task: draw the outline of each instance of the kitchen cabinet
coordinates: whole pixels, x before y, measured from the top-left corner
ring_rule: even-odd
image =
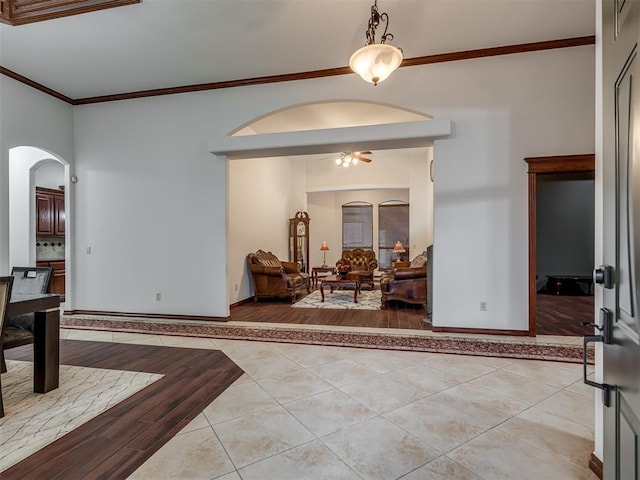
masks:
[[[65,236],[65,212],[64,191],[51,189],[40,187],[36,187],[36,237]]]
[[[59,261],[38,261],[35,266],[42,267],[52,267],[52,276],[50,286],[50,293],[59,294],[64,298],[65,292],[65,263],[64,259]]]

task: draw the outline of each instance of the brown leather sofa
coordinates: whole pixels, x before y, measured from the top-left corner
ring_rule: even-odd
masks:
[[[355,248],[355,249],[343,251],[340,259],[336,263],[337,267],[340,263],[349,265],[350,269],[349,271],[350,275],[358,275],[361,285],[368,285],[372,290],[374,286],[373,281],[373,272],[378,266],[378,262],[375,256],[375,252],[371,250],[365,250],[361,248]]]
[[[380,280],[382,308],[385,309],[389,300],[397,300],[414,304],[427,304],[427,252],[425,251],[418,255],[410,262],[394,262],[392,272],[383,275]]]
[[[310,280],[308,274],[301,272],[296,263],[280,261],[273,253],[259,250],[255,253],[250,253],[247,257],[249,267],[253,281],[254,291],[254,302],[257,302],[259,298],[269,298],[283,296],[290,296],[292,304],[296,298],[297,293],[305,290],[310,293]]]

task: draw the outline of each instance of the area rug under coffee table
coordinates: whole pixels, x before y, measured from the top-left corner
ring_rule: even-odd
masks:
[[[324,303],[322,300],[320,291],[316,290],[303,298],[292,305],[293,308],[335,309],[358,310],[381,310],[381,293],[378,289],[369,291],[365,290],[360,291],[357,296],[357,303],[354,302],[354,294],[353,290],[335,290],[331,293],[327,287],[324,293]]]

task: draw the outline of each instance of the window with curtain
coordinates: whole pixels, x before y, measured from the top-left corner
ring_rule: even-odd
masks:
[[[379,222],[379,264],[380,268],[390,268],[393,261],[399,258],[406,260],[410,259],[409,242],[409,203],[402,201],[389,201],[381,203],[378,207]],[[400,254],[392,252],[394,247],[399,240],[406,251]]]
[[[342,225],[343,239],[342,244],[343,250],[358,248],[373,250],[373,206],[365,202],[350,202],[342,206]]]

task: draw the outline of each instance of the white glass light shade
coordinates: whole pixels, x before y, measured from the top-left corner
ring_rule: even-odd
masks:
[[[370,44],[359,49],[351,56],[349,64],[352,70],[359,75],[366,81],[375,85],[384,80],[394,71],[399,67],[403,59],[402,53],[398,48],[391,45],[383,44]]]

